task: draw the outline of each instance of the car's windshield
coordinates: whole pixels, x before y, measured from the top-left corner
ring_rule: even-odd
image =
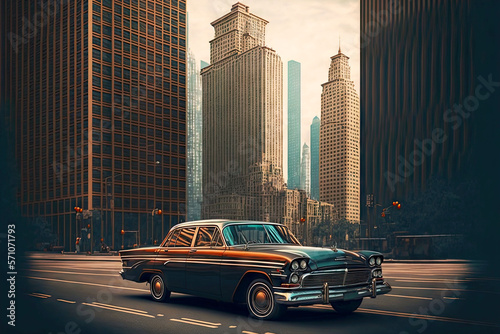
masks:
[[[223,230],[223,234],[228,246],[243,244],[258,243],[262,243],[269,244],[267,243],[290,244],[300,244],[298,241],[285,226],[268,224],[248,223],[250,224],[238,224],[226,226]]]

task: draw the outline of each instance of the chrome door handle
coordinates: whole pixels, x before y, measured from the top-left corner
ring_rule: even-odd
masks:
[[[161,252],[168,252],[168,249],[163,249],[161,250],[159,251]]]
[[[188,252],[193,253],[197,252],[197,249],[192,249]]]

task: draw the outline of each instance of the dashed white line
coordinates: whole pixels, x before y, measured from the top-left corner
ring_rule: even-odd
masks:
[[[25,276],[25,277],[33,279],[44,280],[60,282],[75,284],[89,285],[94,286],[98,286],[112,288],[117,289],[130,290],[144,292],[149,290],[144,289],[140,289],[134,288],[124,287],[109,285],[93,283],[76,281],[72,281],[56,279],[43,277],[29,276]]]
[[[140,313],[138,312],[134,312],[126,310],[120,309],[113,307],[108,307],[91,303],[82,303],[82,305],[86,305],[88,306],[101,308],[110,310],[120,312],[137,315],[145,317],[154,318],[155,318],[154,316],[147,314]]]
[[[180,319],[176,319],[172,318],[171,321],[180,322],[193,325],[201,326],[210,328],[214,328],[214,329],[218,328],[218,326],[210,325],[205,324],[191,321],[184,320]]]
[[[103,306],[117,308],[117,309],[121,309],[129,311],[141,313],[145,313],[147,314],[148,312],[141,310],[133,309],[125,307],[123,307],[115,305],[101,303],[97,302],[93,302],[93,304],[101,305]]]
[[[64,302],[64,303],[75,304],[76,302],[77,301],[72,301],[61,299],[57,299],[57,301]]]
[[[40,298],[45,299],[49,298],[51,296],[42,295],[34,293],[29,293],[31,294],[27,294],[31,296]]]
[[[408,296],[404,295],[390,294],[386,294],[382,296],[389,297],[398,297],[403,298],[416,299],[431,300],[434,298],[426,297]]]
[[[199,320],[195,319],[185,318],[180,318],[184,320],[197,322],[206,324],[211,325],[218,326],[222,324],[220,323],[215,323],[204,321]]]

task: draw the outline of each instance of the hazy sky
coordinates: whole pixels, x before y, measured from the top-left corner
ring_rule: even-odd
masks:
[[[350,57],[351,77],[355,83],[355,88],[359,95],[359,81],[360,63],[359,47],[360,9],[359,0],[244,0],[239,2],[249,6],[250,12],[268,21],[266,28],[266,46],[274,49],[281,58],[283,63],[284,81],[283,89],[284,93],[283,110],[284,116],[284,147],[285,151],[284,170],[286,174],[287,102],[287,62],[292,59],[301,63],[301,79],[302,83],[301,106],[302,125],[301,130],[301,142],[309,144],[309,135],[310,125],[314,116],[320,117],[321,93],[321,85],[327,81],[330,57],[338,53],[340,35],[342,52]],[[210,63],[209,52],[210,48],[209,41],[214,38],[214,30],[210,23],[229,12],[236,0],[192,0],[187,2],[189,28],[188,33],[188,46],[193,53],[198,63],[202,60]]]

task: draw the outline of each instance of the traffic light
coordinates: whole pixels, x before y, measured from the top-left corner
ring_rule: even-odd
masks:
[[[75,206],[74,209],[75,212],[78,213],[82,213],[83,211],[83,209],[79,207]]]
[[[300,220],[301,222],[305,222],[305,218],[301,218]]]
[[[385,217],[385,212],[382,212],[381,215],[381,217]]]
[[[124,235],[125,233],[126,232],[122,229],[120,233],[122,234],[120,235]]]
[[[401,209],[401,204],[398,204],[397,207],[397,209]]]
[[[91,224],[88,224],[87,227],[87,229],[90,229],[91,228]]]
[[[162,215],[162,211],[160,208],[157,212],[158,215]]]

